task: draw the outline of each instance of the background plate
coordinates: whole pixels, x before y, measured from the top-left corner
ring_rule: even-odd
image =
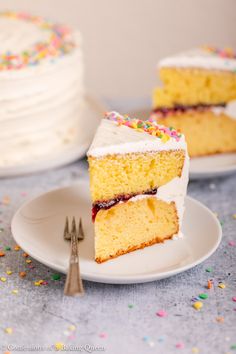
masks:
[[[88,94],[85,98],[85,103],[83,109],[81,113],[81,117],[86,121],[86,131],[85,129],[83,140],[80,145],[73,146],[62,151],[58,151],[57,154],[49,155],[41,159],[34,163],[30,162],[29,164],[14,166],[10,167],[0,168],[0,177],[8,177],[22,175],[39,172],[45,170],[62,166],[70,163],[84,156],[86,152],[92,141],[94,135],[96,131],[98,125],[106,110],[105,106],[97,100]]]
[[[199,202],[186,196],[186,211],[184,216],[183,227],[184,237],[176,241],[170,240],[162,244],[158,244],[125,255],[98,265],[94,260],[94,238],[93,225],[91,221],[91,208],[88,181],[84,180],[71,187],[56,190],[45,194],[23,205],[16,213],[12,221],[12,231],[15,241],[31,256],[40,262],[58,271],[66,273],[69,260],[70,244],[63,240],[63,232],[66,215],[82,217],[85,234],[85,240],[80,243],[80,266],[83,279],[99,282],[110,283],[133,283],[146,282],[168,277],[184,271],[204,261],[215,251],[219,244],[222,236],[221,226],[213,213]]]

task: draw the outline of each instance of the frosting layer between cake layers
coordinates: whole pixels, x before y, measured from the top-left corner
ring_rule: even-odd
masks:
[[[82,137],[81,119],[80,115],[83,99],[83,61],[81,47],[81,35],[76,31],[72,31],[66,27],[46,21],[41,18],[24,14],[8,12],[0,14],[0,122],[1,126],[0,135],[0,167],[26,163],[47,155],[53,155],[77,143]]]

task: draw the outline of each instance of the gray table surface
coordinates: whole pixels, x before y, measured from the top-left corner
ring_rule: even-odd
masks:
[[[102,352],[114,354],[175,353],[206,353],[217,354],[236,353],[236,303],[231,300],[236,294],[236,246],[230,246],[229,242],[236,239],[236,219],[232,218],[236,210],[236,175],[220,179],[190,182],[188,191],[189,195],[199,200],[216,212],[223,225],[223,239],[219,248],[212,257],[197,267],[171,278],[144,284],[130,285],[113,285],[85,282],[86,294],[83,298],[68,298],[63,296],[64,275],[58,280],[53,280],[52,276],[55,272],[32,259],[31,265],[27,264],[22,251],[14,251],[15,244],[10,231],[10,221],[17,208],[26,200],[57,187],[67,186],[83,177],[87,174],[87,162],[83,160],[68,166],[36,175],[0,180],[0,246],[6,255],[0,258],[0,276],[3,281],[0,280],[0,345],[2,351],[33,353],[29,346],[42,346],[41,352],[46,353],[48,347],[58,343],[79,348],[75,352]],[[203,292],[207,292],[210,298],[203,300],[204,306],[199,312],[192,308],[192,298]],[[206,289],[207,279],[214,279],[214,287],[210,290]],[[48,284],[44,286],[35,286],[34,282],[40,279],[46,280]],[[161,309],[167,312],[167,317],[157,317],[156,312]],[[223,290],[217,286],[220,280],[227,286]],[[21,271],[26,271],[25,279],[18,276]],[[211,273],[205,272],[208,267],[213,268]],[[16,295],[11,292],[15,289],[19,290]],[[6,274],[7,269],[12,271],[11,275]],[[4,250],[9,245],[11,250]],[[69,353],[69,346],[64,350]],[[222,322],[218,322],[219,316]],[[8,345],[12,346],[7,350]]]

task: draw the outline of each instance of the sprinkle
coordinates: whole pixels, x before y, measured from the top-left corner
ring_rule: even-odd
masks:
[[[175,130],[171,130],[167,127],[162,126],[157,124],[158,123],[154,120],[150,119],[146,121],[144,121],[137,119],[132,119],[128,116],[122,116],[120,115],[116,112],[110,112],[105,114],[106,118],[117,123],[119,127],[121,125],[134,129],[139,132],[145,132],[157,138],[161,139],[162,142],[165,143],[171,138],[176,139],[174,140],[179,141],[181,134],[179,133]]]
[[[26,259],[26,263],[28,264],[32,263],[32,260],[28,259]]]
[[[236,344],[232,344],[234,345],[231,345],[230,349],[235,350],[236,348]]]
[[[210,273],[211,271],[212,273],[212,268],[210,266],[208,269],[207,267],[205,271]]]
[[[0,257],[4,257],[5,255],[6,254],[2,251],[0,251]]]
[[[23,253],[22,256],[26,258],[29,256],[27,253]]]
[[[205,293],[201,293],[200,295],[199,293],[199,298],[202,299],[207,299],[208,297],[209,296]]]
[[[195,354],[199,353],[199,349],[197,347],[193,347],[192,349],[192,353],[196,353]]]
[[[219,282],[218,287],[222,289],[226,288],[226,285],[224,283],[220,283]]]
[[[107,336],[108,335],[104,332],[103,332],[99,334],[99,337],[102,338],[106,338]]]
[[[63,350],[64,348],[64,344],[61,342],[56,342],[58,343],[54,343],[56,344],[54,345],[56,350],[59,351]]]
[[[224,222],[222,221],[220,221],[220,225],[223,226],[224,224]]]
[[[2,204],[6,205],[10,204],[10,197],[8,196],[4,196],[2,199]]]
[[[166,317],[167,316],[167,312],[164,310],[158,310],[160,311],[156,312],[156,315],[160,317]]]
[[[160,342],[160,343],[164,342],[165,338],[166,337],[162,336],[158,338],[158,342]]]
[[[128,304],[128,308],[132,309],[134,306],[133,304]]]
[[[146,342],[149,341],[150,337],[149,336],[145,336],[141,339],[144,339],[142,340]]]
[[[18,294],[18,290],[17,289],[13,289],[15,290],[12,290],[12,294],[16,294],[14,295]]]
[[[229,241],[228,244],[229,246],[233,246],[233,248],[236,244],[236,242],[234,241]]]
[[[0,279],[2,282],[6,282],[7,279],[4,277],[0,277]]]
[[[223,323],[224,321],[224,317],[220,316],[216,318],[216,321],[220,323]]]
[[[232,296],[232,301],[235,302],[236,302],[236,296],[234,296],[233,298]]]
[[[14,248],[15,251],[19,251],[20,249],[20,248],[17,244]]]
[[[11,247],[7,246],[5,247],[5,251],[11,251]]]
[[[181,349],[185,348],[184,347],[184,343],[180,342],[176,344],[176,348]]]
[[[6,273],[7,275],[11,275],[13,272],[11,270],[7,270]]]
[[[19,52],[9,52],[1,53],[0,60],[0,70],[19,70],[23,68],[38,65],[45,60],[49,60],[66,55],[72,52],[76,46],[76,44],[73,40],[71,30],[64,25],[55,24],[44,20],[43,18],[36,16],[32,16],[24,13],[16,12],[6,11],[1,13],[0,12],[0,17],[9,18],[16,20],[20,20],[35,25],[36,29],[43,31],[43,39],[39,42],[33,44],[25,51]]]
[[[13,330],[12,328],[8,327],[6,328],[5,329],[5,333],[10,334],[12,334]]]
[[[236,219],[236,212],[234,215],[233,213],[233,218]]]
[[[212,281],[210,280],[208,280],[207,284],[207,288],[210,289],[212,288]]]
[[[43,280],[37,280],[39,281],[35,281],[34,284],[35,286],[39,286],[44,285],[45,281]]]
[[[195,302],[192,306],[197,310],[199,310],[203,307],[203,303],[199,301]]]
[[[61,279],[61,276],[58,274],[52,274],[51,279],[56,281]]]
[[[69,331],[75,331],[76,330],[76,326],[72,325],[71,324],[68,328]]]
[[[26,276],[26,272],[22,271],[23,272],[19,272],[19,276],[22,278],[24,278]]]

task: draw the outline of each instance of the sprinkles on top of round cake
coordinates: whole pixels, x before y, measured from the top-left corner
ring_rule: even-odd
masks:
[[[207,45],[203,47],[203,49],[211,53],[219,56],[223,58],[231,59],[235,59],[236,58],[236,54],[233,49],[229,47],[221,49],[219,48],[213,47],[215,46],[209,46]]]
[[[38,16],[34,16],[24,13],[20,13],[9,11],[5,12],[0,12],[0,17],[7,18],[14,20],[20,20],[31,23],[39,27],[43,31],[47,31],[47,39],[35,43],[29,48],[20,53],[15,53],[11,51],[8,51],[4,53],[0,53],[0,71],[7,70],[18,70],[30,66],[34,66],[40,64],[43,60],[48,59],[53,59],[67,54],[73,51],[73,50],[76,45],[74,41],[71,36],[71,30],[66,26],[59,24],[52,23]]]
[[[171,127],[166,127],[158,124],[153,120],[151,119],[144,121],[135,118],[131,118],[127,115],[123,116],[120,115],[116,112],[107,112],[105,116],[106,116],[107,119],[114,121],[119,125],[123,125],[136,130],[137,131],[141,132],[145,132],[160,139],[163,143],[167,142],[170,138],[174,138],[176,141],[180,141],[181,134]]]

